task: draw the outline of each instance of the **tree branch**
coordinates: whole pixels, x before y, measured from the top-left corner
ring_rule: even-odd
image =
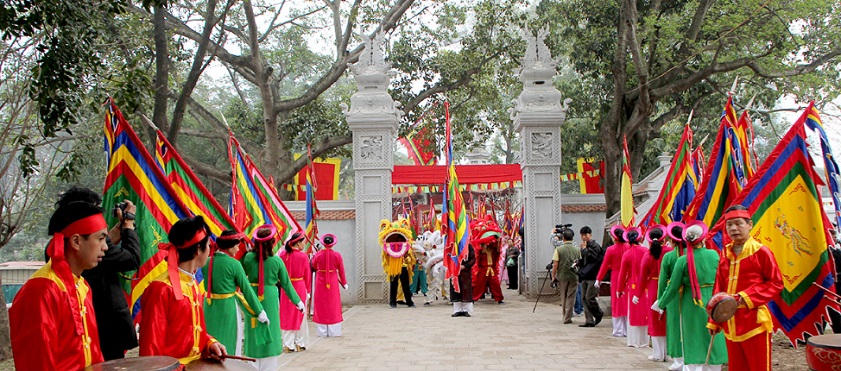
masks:
[[[758,76],[766,78],[777,78],[798,76],[812,72],[822,65],[841,55],[841,48],[832,50],[816,59],[811,63],[799,65],[788,70],[778,71],[767,71],[754,60],[749,61],[746,65],[749,68]]]

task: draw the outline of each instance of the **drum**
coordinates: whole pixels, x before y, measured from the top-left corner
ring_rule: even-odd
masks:
[[[133,358],[117,359],[91,365],[85,368],[84,371],[122,371],[127,370],[150,371],[169,371],[178,369],[180,366],[178,359],[166,356],[146,356]]]
[[[185,367],[187,371],[254,371],[254,368],[248,365],[243,361],[233,360],[229,359],[224,362],[221,362],[209,359],[201,359],[188,363]]]
[[[807,340],[806,353],[806,359],[809,369],[815,371],[832,371],[841,370],[841,334],[829,334],[811,337]]]
[[[738,307],[738,301],[730,294],[724,292],[720,292],[712,296],[707,305],[706,309],[709,317],[714,321],[721,323],[726,321],[733,317]]]

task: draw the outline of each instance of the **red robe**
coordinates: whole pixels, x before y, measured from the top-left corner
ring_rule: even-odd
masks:
[[[603,262],[598,273],[597,278],[598,282],[603,280],[608,271],[611,271],[613,284],[611,284],[611,312],[612,316],[617,317],[627,316],[629,300],[627,297],[617,298],[617,292],[618,285],[615,284],[619,278],[622,260],[624,254],[629,248],[626,243],[618,242],[606,249]]]
[[[641,274],[637,292],[634,294],[639,298],[641,305],[648,309],[648,332],[650,336],[666,336],[666,315],[657,313],[650,309],[653,304],[657,299],[658,284],[662,260],[664,255],[673,249],[670,247],[664,246],[659,258],[655,260],[653,256],[649,253],[644,256],[641,266]]]
[[[15,297],[9,313],[11,344],[14,355],[14,362],[16,370],[78,370],[95,363],[103,362],[90,289],[83,278],[75,277],[77,284],[77,296],[81,304],[74,308],[63,283],[52,268],[52,262],[49,262],[33,274],[23,286]],[[81,321],[83,334],[76,334],[76,321]]]
[[[475,276],[473,286],[473,297],[474,301],[479,300],[485,292],[486,288],[490,291],[492,296],[495,301],[499,302],[503,300],[503,295],[501,289],[501,285],[499,273],[499,263],[500,257],[499,244],[495,243],[476,250],[476,261]]]
[[[285,251],[280,252],[280,257],[286,267],[291,283],[300,299],[305,300],[311,286],[311,275],[312,273],[308,256],[303,252],[295,250],[290,254]],[[280,297],[280,305],[279,309],[280,319],[280,329],[286,331],[295,331],[299,330],[305,315],[297,309],[297,303],[293,303],[286,294]]]
[[[182,300],[176,300],[169,279],[168,273],[165,272],[151,282],[141,297],[142,318],[140,324],[140,356],[170,356],[178,359],[182,365],[208,355],[208,347],[217,341],[206,332],[203,305],[204,292],[203,286],[197,283],[192,276],[179,271],[180,282],[183,295]]]
[[[739,257],[734,256],[732,250],[732,242],[726,246],[719,264],[715,285],[715,293],[724,292],[741,296],[746,304],[739,307],[733,317],[725,323],[717,323],[710,320],[708,327],[715,329],[721,327],[726,338],[731,341],[740,342],[759,334],[773,331],[773,324],[771,315],[766,305],[771,299],[780,293],[783,287],[782,276],[774,256],[769,248],[762,245],[751,237],[747,240]],[[738,276],[732,276],[730,272],[734,273]]]
[[[638,291],[638,287],[642,274],[642,261],[645,256],[649,255],[648,250],[644,247],[640,245],[630,245],[630,248],[624,254],[621,263],[621,267],[618,275],[618,279],[615,283],[617,287],[616,290],[623,293],[622,299],[629,300],[628,314],[630,326],[648,326],[648,314],[651,306],[645,307],[643,300],[639,300],[637,305],[630,301],[631,297]]]
[[[343,321],[339,286],[347,284],[341,253],[334,251],[329,247],[315,254],[312,260],[312,265],[313,269],[316,273],[313,298],[313,321],[319,324],[330,325],[339,323]]]

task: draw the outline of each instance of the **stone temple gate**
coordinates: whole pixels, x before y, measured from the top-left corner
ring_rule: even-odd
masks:
[[[353,264],[356,272],[355,303],[382,302],[387,299],[388,286],[381,264],[381,249],[377,240],[380,220],[391,218],[393,156],[398,125],[402,112],[387,91],[390,80],[390,63],[385,60],[382,50],[382,36],[364,40],[366,47],[358,62],[349,66],[359,90],[351,98],[350,107],[343,107],[348,123],[353,134],[353,160],[355,183],[355,261],[346,261],[346,266]],[[540,280],[545,279],[545,265],[551,258],[551,250],[534,248],[544,246],[553,226],[561,221],[561,195],[559,185],[561,158],[560,128],[564,121],[568,99],[561,104],[561,94],[552,84],[557,62],[553,60],[544,42],[546,32],[540,32],[536,36],[523,33],[529,44],[519,74],[524,85],[522,93],[515,101],[511,116],[520,135],[521,147],[521,167],[523,174],[526,234],[524,240],[527,250],[525,265],[525,293],[534,295],[540,288]]]

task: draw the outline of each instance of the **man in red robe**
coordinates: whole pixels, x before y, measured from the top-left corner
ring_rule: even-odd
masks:
[[[750,232],[753,226],[751,217],[747,209],[741,205],[734,205],[727,209],[724,215],[726,231],[732,242],[726,245],[719,264],[715,285],[715,293],[725,292],[734,296],[739,304],[734,316],[725,323],[719,323],[710,319],[707,326],[713,334],[724,329],[729,359],[729,368],[733,370],[771,370],[771,336],[774,328],[771,315],[766,305],[773,297],[779,294],[783,287],[782,276],[772,251],[751,237]]]
[[[210,252],[208,227],[201,216],[181,219],[173,225],[168,236],[170,244],[160,244],[158,254],[166,254],[167,270],[150,283],[141,296],[140,349],[140,356],[153,356],[160,355],[178,358],[182,365],[201,358],[211,358],[219,360],[226,354],[225,347],[206,332],[203,306],[204,291],[203,286],[196,282],[195,272],[206,264]]]
[[[480,299],[487,289],[489,290],[494,300],[503,305],[503,295],[501,289],[501,283],[499,275],[500,243],[501,231],[492,217],[489,214],[484,221],[480,221],[471,227],[471,243],[477,247],[476,252],[476,270],[473,287],[473,300],[476,301]]]
[[[107,251],[107,226],[100,207],[80,200],[76,202],[65,198],[54,212],[49,222],[48,233],[53,236],[47,249],[50,261],[35,273],[23,286],[15,298],[9,312],[11,339],[15,368],[19,370],[77,370],[103,361],[90,288],[80,274],[85,270],[95,267]]]

